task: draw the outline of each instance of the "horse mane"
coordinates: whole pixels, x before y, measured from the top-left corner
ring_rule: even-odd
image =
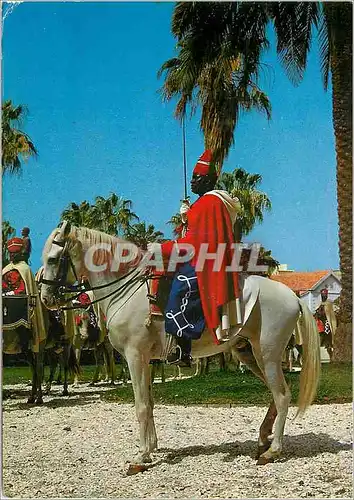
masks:
[[[107,244],[111,247],[110,251],[100,248],[95,251],[93,258],[93,263],[97,266],[107,263],[107,270],[110,270],[115,254],[116,249],[119,244],[132,243],[119,237],[107,234],[103,232],[85,227],[81,227],[71,226],[71,229],[67,239],[69,251],[75,244],[78,240],[82,243],[84,251],[93,245]],[[127,271],[137,266],[143,258],[144,250],[138,249],[138,255],[130,262],[119,265],[119,271],[112,273],[115,274],[120,274],[122,270]],[[60,232],[60,228],[56,228],[52,232],[46,242],[44,247],[42,256],[43,260],[50,250],[54,239]]]

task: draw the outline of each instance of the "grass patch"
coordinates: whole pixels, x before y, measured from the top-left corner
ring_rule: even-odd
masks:
[[[3,367],[2,375],[2,379],[3,385],[12,385],[17,384],[28,383],[32,378],[31,374],[31,370],[30,366],[21,366],[17,367]],[[95,366],[86,365],[88,366],[81,366],[81,371],[80,380],[84,382],[91,382],[94,372]],[[49,376],[49,367],[45,367],[44,380],[46,380]],[[73,377],[69,377],[69,383],[73,383]],[[56,372],[54,380],[56,380],[57,372]],[[62,373],[62,380],[63,378],[63,371]]]
[[[208,376],[170,381],[165,384],[154,384],[154,399],[156,403],[177,405],[222,404],[268,405],[271,397],[270,393],[263,383],[250,373],[243,374],[238,371],[220,373],[214,369]],[[320,403],[343,403],[352,401],[352,364],[323,364],[320,383],[315,402]],[[134,403],[132,387],[128,385],[127,387],[119,387],[102,395],[102,399],[120,403]],[[291,401],[296,402],[299,390],[299,372],[285,374],[287,381],[291,387],[293,397]]]
[[[220,373],[217,366],[211,366],[211,371],[209,375],[178,380],[171,380],[164,384],[154,384],[154,399],[156,403],[177,405],[222,404],[268,405],[271,397],[270,393],[261,382],[255,376],[248,372],[243,374],[239,371],[231,371],[224,373]],[[315,403],[343,403],[352,401],[352,364],[335,364],[322,364],[321,377]],[[11,384],[27,383],[31,378],[30,367],[3,367],[3,385]],[[126,387],[118,386],[102,395],[102,399],[113,402],[124,403],[134,403],[132,387],[129,383]],[[299,389],[299,372],[285,374],[287,381],[291,387],[293,404],[297,400]],[[95,366],[82,366],[81,380],[85,382],[91,382]],[[165,370],[166,377],[174,376],[174,368],[166,365]],[[183,369],[183,375],[192,375],[196,369]],[[45,381],[49,374],[49,370],[46,366],[45,373]]]

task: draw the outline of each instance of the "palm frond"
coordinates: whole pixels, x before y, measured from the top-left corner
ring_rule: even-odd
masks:
[[[316,27],[319,19],[319,2],[272,2],[270,9],[272,18],[277,38],[277,51],[280,61],[292,83],[296,85],[302,80],[307,61],[307,57],[311,46],[313,27]]]

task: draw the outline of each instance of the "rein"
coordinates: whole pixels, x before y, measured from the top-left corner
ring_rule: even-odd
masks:
[[[77,282],[79,281],[74,264],[68,253],[66,242],[60,242],[53,240],[53,244],[54,244],[63,248],[63,252],[60,257],[57,275],[54,280],[48,280],[42,277],[39,282],[47,285],[56,286],[59,296],[68,293],[73,293],[77,292],[77,294],[68,298],[64,299],[63,303],[68,303],[76,299],[84,292],[97,290],[109,287],[118,283],[132,274],[136,273],[137,269],[133,269],[126,274],[109,283],[92,287],[91,285],[87,286],[86,284],[70,285],[66,282],[67,274],[70,266]],[[161,275],[147,275],[141,276],[139,272],[139,276],[134,276],[121,286],[104,296],[90,302],[90,306],[117,294],[129,286],[136,283],[141,282],[140,286],[130,295],[125,303],[146,283],[148,287],[148,279],[159,279]],[[58,310],[68,310],[83,309],[82,305],[65,306],[63,307],[58,304]]]
[[[132,278],[117,289],[102,297],[94,300],[90,302],[90,306],[101,301],[106,299],[120,292],[130,285],[137,283],[141,280],[140,286],[130,295],[129,299],[140,289],[149,278],[149,276],[145,276],[141,277],[140,275]],[[80,296],[83,291],[88,291],[92,290],[106,287],[111,285],[119,281],[128,276],[131,272],[126,275],[122,276],[119,280],[116,280],[105,285],[91,288],[86,288],[75,296],[65,300],[65,302],[69,302]],[[59,306],[60,310],[68,310],[83,309],[82,305],[78,306],[67,306],[63,307]]]

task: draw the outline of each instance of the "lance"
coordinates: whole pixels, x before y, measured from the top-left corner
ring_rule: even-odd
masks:
[[[183,114],[182,119],[182,133],[183,153],[183,165],[184,185],[184,199],[187,199],[187,175],[186,154],[186,137],[185,118]]]
[[[183,165],[184,187],[184,200],[187,200],[187,175],[186,154],[186,135],[185,118],[183,114],[182,119],[182,131],[183,161]],[[187,227],[186,223],[183,223],[182,236],[183,237],[186,235]]]

